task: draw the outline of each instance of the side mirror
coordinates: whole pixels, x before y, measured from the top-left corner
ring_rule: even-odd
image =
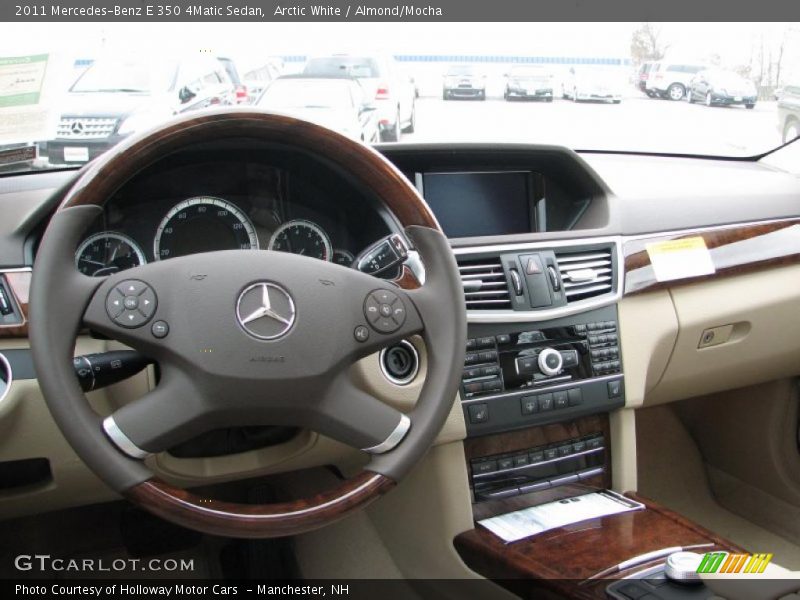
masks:
[[[196,97],[196,93],[192,92],[188,87],[189,86],[185,86],[179,90],[178,97],[181,104],[184,104]]]

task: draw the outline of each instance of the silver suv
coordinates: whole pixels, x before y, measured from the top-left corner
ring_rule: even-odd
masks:
[[[689,63],[679,63],[660,61],[653,63],[649,71],[644,90],[648,96],[666,98],[675,101],[684,100],[691,80],[697,73],[707,68],[705,65]]]
[[[306,63],[303,71],[303,75],[331,77],[351,77],[357,79],[362,86],[368,99],[374,99],[380,130],[381,141],[399,141],[402,132],[413,133],[415,126],[415,87],[413,82],[399,67],[392,56],[377,56],[336,54],[311,58]]]

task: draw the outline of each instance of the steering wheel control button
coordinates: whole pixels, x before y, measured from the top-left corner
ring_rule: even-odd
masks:
[[[113,289],[108,295],[106,303],[106,309],[109,316],[112,320],[116,319],[121,314],[124,309],[124,296],[117,289]]]
[[[169,331],[169,327],[167,323],[163,320],[159,320],[154,322],[151,327],[151,331],[153,336],[158,339],[163,339],[168,335]]]
[[[402,326],[405,321],[406,315],[406,310],[403,302],[397,294],[388,290],[374,290],[367,297],[364,304],[364,313],[370,325],[378,332],[387,334],[396,331]]]
[[[354,336],[357,342],[366,342],[369,338],[370,333],[367,327],[362,325],[355,328],[354,332]]]
[[[117,325],[128,328],[137,328],[147,323],[155,312],[157,305],[155,293],[146,283],[136,280],[126,280],[117,285],[109,294],[106,301],[106,309],[109,316]]]

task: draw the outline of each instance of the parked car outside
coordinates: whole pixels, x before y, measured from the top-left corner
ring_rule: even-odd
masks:
[[[753,83],[733,71],[718,69],[701,71],[693,78],[689,87],[689,102],[704,102],[707,106],[722,105],[743,105],[750,109],[754,108],[757,100],[757,90]]]
[[[778,128],[781,134],[783,143],[787,143],[797,138],[800,134],[800,81],[783,87],[781,97],[777,104]]]
[[[359,80],[368,98],[375,100],[381,141],[400,141],[401,132],[413,133],[416,124],[415,95],[414,85],[411,80],[400,68],[393,57],[380,55],[364,55],[337,54],[310,58],[306,63],[303,70],[304,75],[331,77],[349,76]]]
[[[569,69],[562,84],[562,97],[571,99],[576,102],[587,101],[602,101],[617,104],[621,103],[623,94],[623,75],[619,69],[615,67],[585,66],[574,66]]]
[[[358,80],[351,78],[335,78],[300,75],[289,75],[280,77],[269,84],[257,103],[259,107],[292,115],[327,127],[354,139],[369,143],[379,141],[379,132],[375,102],[366,96],[362,87]]]
[[[647,82],[653,68],[656,63],[652,61],[646,61],[641,64],[638,73],[637,88],[650,97],[654,97],[657,93],[653,90],[647,90]]]
[[[185,59],[165,60],[149,60],[145,57],[100,59],[91,65],[72,85],[60,104],[62,109],[55,138],[40,146],[40,151],[53,164],[84,163],[101,154],[132,133],[162,122],[173,115],[214,106],[234,103],[234,86],[222,64],[215,57],[200,54]]]
[[[523,98],[540,99],[551,103],[553,99],[553,73],[545,67],[538,65],[513,65],[505,75],[506,81],[504,95],[504,99]]]
[[[219,62],[223,65],[228,76],[234,86],[234,104],[249,104],[250,100],[247,87],[243,82],[238,70],[236,63],[232,58],[226,57],[218,57]]]
[[[246,87],[250,104],[255,104],[271,81],[281,76],[281,70],[280,63],[273,59],[263,59],[256,61],[249,61],[244,60],[241,62],[242,82]]]
[[[645,83],[645,92],[651,97],[659,97],[676,101],[684,99],[690,82],[695,75],[708,67],[695,63],[658,61],[651,65]]]
[[[443,77],[443,89],[442,94],[443,100],[447,100],[457,98],[476,98],[480,100],[486,100],[486,75],[479,72],[477,68],[473,65],[465,64],[458,64],[456,65],[451,65],[446,71]]]

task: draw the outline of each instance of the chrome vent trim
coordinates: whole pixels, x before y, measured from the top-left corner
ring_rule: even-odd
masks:
[[[494,257],[458,260],[458,264],[462,282],[467,310],[477,310],[510,309],[511,305],[510,296],[504,270],[498,255]]]
[[[533,310],[491,309],[482,310],[467,309],[467,315],[469,323],[510,323],[539,322],[573,315],[597,308],[614,304],[619,301],[622,295],[624,274],[621,236],[604,236],[595,238],[581,238],[522,243],[513,243],[458,247],[453,249],[459,264],[477,260],[480,257],[489,255],[500,256],[506,253],[519,253],[531,250],[551,250],[558,254],[566,254],[582,252],[587,254],[610,250],[617,268],[611,274],[612,292],[584,299],[571,301],[565,306],[554,308]]]
[[[565,295],[568,303],[587,299],[613,292],[613,264],[612,247],[604,249],[582,251],[564,250],[555,252],[556,260],[563,285]]]

